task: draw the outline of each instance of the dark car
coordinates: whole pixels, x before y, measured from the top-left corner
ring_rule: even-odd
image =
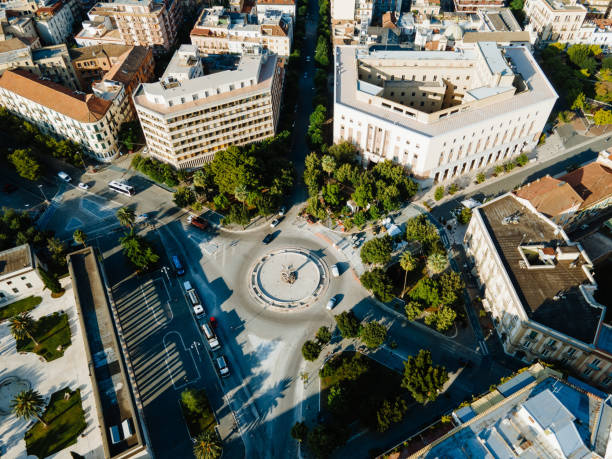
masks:
[[[264,238],[262,242],[265,244],[269,244],[273,239],[274,238],[273,234],[269,233]]]

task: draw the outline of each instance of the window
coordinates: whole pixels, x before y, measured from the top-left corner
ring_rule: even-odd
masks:
[[[12,288],[12,290],[14,293],[18,293],[20,291],[16,288]]]
[[[604,387],[605,386],[609,385],[612,381],[612,377],[608,377],[610,376],[606,377],[601,381],[601,383]]]
[[[531,342],[529,341],[525,341],[524,343],[523,341],[522,347],[526,349],[530,349],[529,348],[531,344]]]
[[[557,342],[553,339],[550,339],[547,343],[548,346],[554,346],[556,343]]]
[[[584,370],[583,375],[585,376],[589,376],[592,372],[593,370],[589,368],[588,368]]]
[[[531,331],[528,336],[528,338],[534,340],[532,339],[536,339],[538,335],[537,332],[533,331]]]
[[[598,366],[601,362],[601,360],[599,359],[594,359],[592,363],[590,364],[593,366]]]
[[[575,354],[576,350],[577,349],[571,348],[567,350],[567,355],[571,356]]]

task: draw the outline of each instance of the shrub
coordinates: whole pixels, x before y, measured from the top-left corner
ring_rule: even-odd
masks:
[[[40,276],[46,288],[48,288],[52,293],[57,294],[62,292],[63,290],[59,281],[56,276],[44,270],[43,268],[39,267],[38,270]]]
[[[516,164],[518,167],[522,167],[526,164],[528,163],[528,158],[526,154],[522,153],[516,159]]]
[[[472,216],[472,210],[466,207],[463,207],[460,214],[459,213],[458,219],[460,223],[465,225],[468,224]]]
[[[321,351],[321,345],[314,341],[308,340],[303,344],[302,349],[302,354],[305,359],[309,361],[313,361],[317,359]]]
[[[503,173],[504,171],[504,167],[500,165],[496,165],[494,171],[494,175],[497,176]]]
[[[504,167],[506,172],[509,172],[513,170],[515,166],[516,165],[512,162],[509,162],[504,165]]]
[[[343,338],[357,337],[359,333],[360,327],[360,322],[357,318],[352,311],[345,311],[335,317],[336,324]]]
[[[422,313],[422,309],[420,304],[416,301],[409,301],[405,306],[405,312],[408,319],[410,321],[416,320]]]
[[[477,174],[476,180],[478,184],[479,184],[485,181],[486,177],[484,173],[481,172]]]
[[[437,187],[434,193],[434,199],[437,201],[441,200],[444,197],[445,191],[443,186],[438,186],[440,187]]]
[[[323,345],[328,344],[331,340],[332,337],[331,332],[328,327],[324,326],[321,326],[317,332],[316,335],[316,339]]]
[[[451,184],[448,190],[448,192],[450,195],[454,195],[458,190],[458,187],[455,183]]]

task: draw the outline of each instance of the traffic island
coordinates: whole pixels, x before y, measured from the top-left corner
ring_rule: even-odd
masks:
[[[254,264],[249,274],[249,292],[254,299],[265,306],[282,312],[294,311],[306,308],[316,302],[326,290],[329,284],[329,273],[327,265],[319,256],[308,250],[290,247],[267,253]]]

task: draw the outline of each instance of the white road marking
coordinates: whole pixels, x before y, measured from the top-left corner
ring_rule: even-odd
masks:
[[[166,337],[171,334],[175,334],[178,335],[183,346],[183,350],[185,350],[190,356],[197,374],[197,378],[190,380],[178,386],[176,384],[172,375],[172,372],[168,364],[168,360],[164,359],[166,366],[171,378],[174,389],[178,391],[185,387],[190,383],[198,381],[201,379],[201,375],[199,371],[191,349],[186,347],[182,336],[179,332],[175,331],[170,331],[164,335],[162,340],[165,352],[168,359],[172,358],[166,345]]]
[[[151,311],[155,320],[158,325],[162,325],[161,324],[157,318],[154,308],[150,307],[145,294],[142,284],[139,284],[140,289],[147,308],[148,309]],[[150,282],[149,280],[147,283]]]

